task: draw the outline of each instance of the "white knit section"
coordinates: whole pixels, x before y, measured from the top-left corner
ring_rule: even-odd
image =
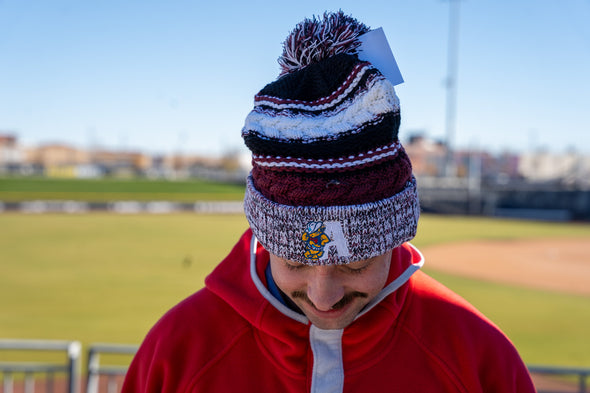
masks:
[[[285,103],[276,103],[269,99],[275,98],[277,97],[268,96],[264,95],[258,96],[258,101],[255,102],[255,106],[269,106],[279,110],[288,109],[294,109],[314,111],[324,110],[339,104],[352,90],[356,88],[359,82],[367,71],[373,69],[374,67],[365,64],[356,74],[351,73],[347,79],[343,84],[344,85],[348,84],[348,79],[354,75],[354,78],[347,88],[340,92],[337,97],[321,105],[312,105],[299,102]],[[329,97],[323,97],[313,101],[315,102],[329,99]]]
[[[374,154],[366,158],[363,154],[346,158],[333,159],[326,159],[327,162],[320,164],[316,162],[321,160],[310,160],[306,162],[303,160],[292,161],[268,162],[259,160],[255,157],[253,157],[254,162],[259,166],[274,168],[289,168],[312,169],[330,170],[354,167],[356,166],[368,164],[397,154],[400,146],[400,142],[395,142],[395,143],[385,148],[376,149],[376,151],[385,150],[385,152],[378,154]],[[346,159],[346,162],[338,162],[335,160],[343,161]],[[317,161],[311,164],[310,161]],[[281,159],[279,156],[277,159]]]
[[[342,393],[344,385],[344,373],[342,353],[342,338],[343,330],[325,330],[317,328],[314,324],[310,326],[310,344],[314,356],[313,363],[312,380],[310,393]]]
[[[367,89],[353,99],[348,107],[342,110],[330,112],[323,112],[317,116],[311,116],[307,114],[295,114],[287,116],[276,115],[271,117],[268,113],[261,113],[254,109],[247,117],[245,121],[244,132],[254,131],[265,137],[274,139],[285,140],[313,141],[318,139],[335,138],[340,134],[354,130],[365,124],[375,120],[381,115],[399,111],[399,100],[391,83],[382,77],[373,80]]]

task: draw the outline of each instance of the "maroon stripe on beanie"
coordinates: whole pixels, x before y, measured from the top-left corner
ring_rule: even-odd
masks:
[[[411,163],[403,148],[395,158],[379,165],[375,165],[361,170],[339,173],[305,173],[285,171],[277,171],[256,165],[255,164],[251,172],[255,188],[271,201],[281,204],[295,206],[333,206],[362,204],[387,198],[401,191],[411,176]]]
[[[332,172],[343,172],[362,169],[382,163],[393,159],[399,152],[401,148],[401,143],[397,141],[394,143],[361,153],[338,158],[320,159],[267,156],[259,156],[253,155],[252,160],[253,165],[265,167],[275,171],[284,171],[314,173],[321,172],[325,173]]]

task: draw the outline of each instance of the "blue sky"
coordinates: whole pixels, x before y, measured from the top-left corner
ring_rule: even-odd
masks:
[[[445,139],[445,117],[449,2],[444,0],[332,1],[159,1],[0,0],[0,133],[15,133],[24,146],[51,142],[66,142],[82,148],[102,147],[163,153],[216,154],[243,148],[240,132],[246,114],[250,111],[255,93],[278,76],[279,68],[276,60],[282,50],[281,43],[293,27],[304,18],[340,9],[374,28],[383,27],[406,83],[396,87],[401,102],[402,120],[400,138],[419,132],[436,139]],[[539,149],[562,152],[572,149],[590,155],[590,23],[590,0],[462,0],[460,6],[457,105],[454,146],[523,152]]]

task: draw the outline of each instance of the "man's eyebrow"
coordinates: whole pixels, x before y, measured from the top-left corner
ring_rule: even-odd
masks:
[[[293,266],[306,266],[306,264],[299,262],[291,260],[286,259],[282,259],[283,263]]]

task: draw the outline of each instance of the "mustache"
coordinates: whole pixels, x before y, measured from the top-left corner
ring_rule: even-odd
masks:
[[[362,292],[354,291],[345,294],[342,298],[331,307],[331,310],[338,310],[342,308],[350,303],[356,298],[368,298],[368,294]],[[301,291],[295,291],[291,293],[291,297],[294,299],[298,298],[301,299],[313,307],[317,309],[313,303],[309,298],[305,292]]]

